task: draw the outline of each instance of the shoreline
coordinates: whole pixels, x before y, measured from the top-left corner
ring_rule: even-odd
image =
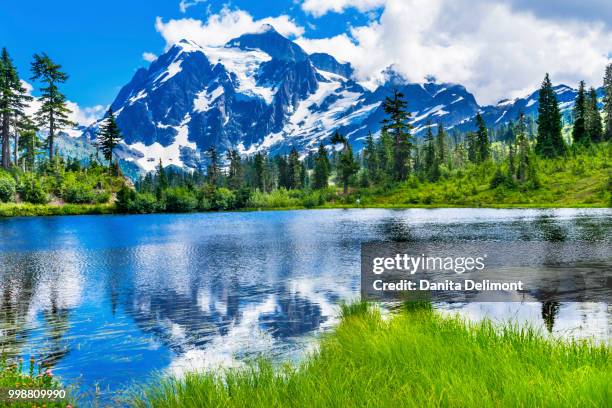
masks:
[[[575,204],[570,206],[551,203],[491,204],[479,206],[468,205],[464,206],[452,204],[398,204],[394,205],[382,204],[373,204],[357,205],[343,204],[308,207],[303,206],[268,208],[247,208],[223,211],[166,212],[142,213],[116,212],[114,204],[91,204],[83,205],[77,204],[53,205],[2,203],[0,207],[0,219],[20,217],[78,216],[83,215],[141,215],[164,214],[196,214],[244,212],[279,211],[342,209],[449,209],[453,208],[464,209],[608,209],[612,208],[602,203]]]
[[[535,406],[597,406],[606,400],[610,378],[609,363],[610,346],[593,342],[552,338],[536,329],[514,327],[511,323],[494,324],[489,321],[471,323],[457,316],[444,316],[436,312],[428,302],[406,303],[386,318],[371,304],[362,302],[342,307],[340,323],[333,331],[320,337],[318,350],[297,365],[278,367],[265,359],[256,361],[244,368],[207,372],[191,372],[180,378],[168,377],[156,378],[130,391],[127,403],[133,407],[195,407],[209,405],[236,407],[247,405],[264,407],[270,400],[281,406],[377,406],[515,406],[526,401]]]

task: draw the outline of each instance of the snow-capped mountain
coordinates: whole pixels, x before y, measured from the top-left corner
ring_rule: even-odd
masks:
[[[317,147],[320,141],[326,141],[337,130],[347,136],[352,144],[359,148],[369,131],[378,132],[383,115],[382,103],[395,87],[405,94],[411,112],[416,134],[422,132],[428,123],[442,124],[447,128],[469,129],[477,112],[482,112],[488,124],[492,126],[515,119],[522,109],[527,115],[533,110],[537,111],[537,92],[527,98],[503,102],[495,106],[480,107],[472,94],[461,85],[430,82],[422,84],[408,83],[391,68],[385,72],[386,82],[373,91],[352,79],[353,70],[350,64],[340,63],[331,55],[319,53],[309,55],[300,46],[281,35],[268,25],[258,32],[243,35],[230,41],[223,47],[202,46],[185,39],[171,47],[148,67],[139,69],[128,84],[122,88],[112,105],[125,139],[119,149],[119,156],[146,171],[152,170],[161,159],[164,164],[188,168],[197,168],[205,151],[213,145],[222,151],[234,147],[245,155],[264,150],[273,153],[287,153],[293,146],[303,153]],[[556,89],[562,104],[572,102],[576,91],[561,85]],[[84,134],[90,138],[98,124],[94,124]]]

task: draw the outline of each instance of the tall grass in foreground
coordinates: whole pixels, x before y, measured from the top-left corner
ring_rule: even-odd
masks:
[[[469,324],[458,318],[443,317],[427,306],[408,306],[391,319],[383,320],[378,311],[359,305],[343,307],[343,320],[334,332],[323,339],[320,351],[297,368],[286,366],[279,369],[266,362],[244,370],[229,370],[222,374],[189,374],[183,380],[167,379],[143,391],[131,404],[137,407],[333,407],[356,406],[385,407],[462,406],[493,407],[506,406],[592,407],[609,405],[612,376],[609,347],[576,342],[568,343],[547,339],[532,330],[509,327],[501,328],[488,323]]]

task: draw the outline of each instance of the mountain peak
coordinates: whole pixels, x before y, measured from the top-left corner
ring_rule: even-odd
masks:
[[[308,56],[299,45],[288,39],[276,31],[272,25],[268,24],[264,24],[258,32],[244,34],[237,38],[230,40],[225,47],[238,48],[245,50],[252,49],[258,49],[265,52],[275,59],[299,62],[306,60]]]

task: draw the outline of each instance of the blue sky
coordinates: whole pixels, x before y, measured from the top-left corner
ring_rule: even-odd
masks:
[[[271,19],[277,29],[296,41],[308,52],[327,52],[342,60],[351,62],[356,70],[356,80],[373,86],[381,79],[380,72],[391,64],[410,81],[421,82],[429,74],[441,81],[461,83],[474,93],[479,103],[496,103],[499,99],[526,95],[538,86],[545,72],[550,72],[554,82],[574,86],[583,78],[589,85],[600,86],[602,73],[612,54],[612,3],[608,0],[582,0],[579,5],[573,0],[395,0],[126,0],[87,1],[78,0],[4,1],[0,9],[0,45],[8,48],[23,78],[28,79],[32,53],[44,51],[65,68],[71,78],[64,88],[68,97],[82,108],[110,104],[121,86],[128,82],[136,69],[149,63],[143,59],[143,52],[159,55],[172,42],[184,37],[215,45]]]
[[[0,46],[6,46],[18,67],[21,77],[29,77],[29,65],[33,53],[44,51],[64,67],[71,77],[64,89],[69,98],[85,106],[110,103],[122,85],[128,82],[136,69],[147,64],[142,57],[143,52],[162,53],[166,42],[155,29],[156,16],[168,19],[192,18],[205,19],[209,13],[218,13],[226,3],[216,1],[204,2],[188,7],[184,14],[179,10],[180,0],[109,0],[103,1],[64,0],[56,1],[5,1],[0,8]],[[246,10],[256,19],[288,13],[313,37],[328,37],[344,31],[348,23],[359,24],[366,22],[368,17],[360,13],[330,14],[318,19],[307,15],[291,0],[269,1],[232,1],[230,7]],[[309,27],[316,19],[317,29]]]

